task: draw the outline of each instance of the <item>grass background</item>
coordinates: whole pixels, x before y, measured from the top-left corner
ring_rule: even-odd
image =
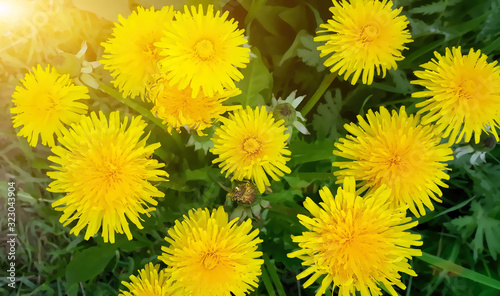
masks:
[[[226,191],[219,185],[232,186],[211,163],[214,156],[204,151],[210,144],[206,138],[198,138],[195,146],[185,146],[191,136],[185,133],[172,137],[152,121],[148,128],[151,132],[149,143],[161,141],[162,147],[154,156],[166,163],[171,181],[158,184],[165,194],[151,218],[145,220],[143,231],[132,227],[134,238],[131,242],[119,234],[116,244],[104,244],[99,236],[86,241],[69,233],[70,227],[63,227],[58,220],[60,216],[50,205],[62,195],[47,192],[50,149],[40,146],[31,149],[25,139],[17,137],[10,120],[11,95],[20,78],[34,65],[53,63],[59,49],[75,55],[84,39],[88,42],[87,61],[98,60],[103,52],[100,43],[108,38],[117,13],[125,14],[139,5],[158,7],[173,4],[177,10],[184,4],[213,4],[217,9],[228,10],[246,32],[255,57],[243,71],[245,78],[237,84],[243,94],[230,100],[229,104],[256,105],[271,104],[271,93],[284,98],[293,90],[310,98],[330,71],[323,66],[313,39],[318,26],[330,17],[330,1],[273,0],[209,1],[85,1],[56,0],[38,2],[34,7],[50,18],[9,25],[10,35],[0,34],[0,105],[2,109],[0,141],[1,240],[6,241],[6,197],[8,180],[16,182],[16,229],[18,236],[16,255],[16,289],[11,289],[3,277],[0,281],[0,295],[116,295],[124,287],[120,284],[148,262],[157,263],[168,228],[192,208],[212,208],[225,204],[228,212],[234,211],[237,205],[227,203]],[[265,262],[258,289],[251,295],[314,295],[316,284],[304,290],[295,277],[301,270],[300,260],[287,258],[285,254],[297,248],[289,236],[305,231],[296,218],[298,213],[308,214],[301,205],[306,196],[319,200],[318,189],[327,185],[333,192],[336,188],[331,166],[333,143],[345,134],[343,124],[356,121],[357,114],[364,115],[368,109],[384,106],[390,109],[405,105],[409,113],[415,113],[417,100],[410,97],[411,93],[419,89],[408,82],[416,78],[412,73],[433,57],[433,50],[443,54],[446,47],[459,46],[466,52],[473,47],[488,55],[490,62],[498,59],[500,52],[500,1],[496,0],[424,0],[394,0],[395,7],[403,7],[414,42],[403,53],[405,59],[384,78],[376,77],[372,85],[352,85],[339,77],[330,85],[322,98],[307,115],[308,136],[294,133],[290,145],[292,159],[287,163],[293,172],[272,185],[273,193],[262,196],[272,207],[262,212],[261,219],[254,218],[254,226],[260,228]],[[486,154],[487,164],[471,165],[468,154],[451,162],[449,188],[443,190],[443,203],[435,204],[436,209],[420,219],[414,231],[422,235],[424,256],[413,260],[412,265],[419,277],[402,276],[407,290],[397,290],[402,295],[500,295],[498,254],[500,250],[500,151],[497,146]],[[121,98],[109,88],[108,92],[91,90],[90,110],[116,110],[135,116],[151,107],[146,104]],[[94,72],[95,77],[108,86],[111,78],[101,67]],[[8,267],[7,256],[1,256],[2,275]],[[3,254],[7,254],[7,247],[3,242],[0,247]]]

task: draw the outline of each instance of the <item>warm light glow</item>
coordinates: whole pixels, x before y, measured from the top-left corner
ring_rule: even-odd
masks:
[[[0,16],[3,17],[7,16],[12,9],[12,7],[11,3],[8,3],[0,2]]]
[[[17,3],[11,0],[0,0],[0,22],[9,22],[14,21],[19,19],[19,17],[23,14],[22,7],[18,4],[24,4],[24,1],[17,2]]]

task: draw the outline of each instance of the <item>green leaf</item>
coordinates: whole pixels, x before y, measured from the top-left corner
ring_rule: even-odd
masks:
[[[106,244],[104,245],[91,247],[80,252],[76,252],[66,268],[66,274],[67,286],[69,287],[76,283],[86,281],[94,278],[101,273],[109,262],[114,256],[117,246],[110,244]]]
[[[445,40],[449,40],[450,33],[442,26],[440,20],[438,20],[431,24],[428,24],[420,19],[410,18],[409,20],[412,31],[412,35],[414,39],[419,37],[431,35],[440,34],[445,36]],[[440,44],[442,44],[444,40],[439,40]]]
[[[500,3],[497,1],[491,1],[491,8],[490,13],[477,35],[476,38],[476,42],[483,40],[487,40],[500,34],[500,19],[498,16],[500,13]]]
[[[317,141],[313,143],[309,143],[302,141],[293,141],[290,145],[290,149],[292,153],[291,157],[295,164],[295,165],[303,163],[318,161],[323,160],[328,160],[330,161],[333,156],[332,152],[334,147],[332,141],[328,139],[325,139],[321,141]]]
[[[452,262],[430,254],[422,252],[422,256],[416,258],[435,266],[451,272],[457,275],[471,280],[493,288],[500,290],[500,281],[494,279],[474,271],[470,269],[465,268]]]
[[[262,26],[266,30],[273,35],[277,36],[281,35],[282,27],[287,25],[285,22],[278,18],[278,14],[285,10],[287,7],[279,6],[273,6],[267,5],[263,8],[262,6],[266,1],[259,0],[261,1],[252,1],[252,5],[250,10],[245,21],[246,24],[249,24],[249,21],[255,18]]]
[[[446,8],[447,4],[447,3],[441,0],[441,1],[436,2],[429,4],[420,6],[409,10],[410,15],[411,14],[422,14],[427,15],[437,13],[441,13]]]
[[[483,206],[481,202],[473,201],[471,205],[472,215],[468,216],[462,216],[454,219],[446,225],[452,229],[456,228],[457,232],[462,234],[463,239],[467,240],[475,230],[475,235],[470,245],[473,251],[474,259],[477,260],[478,254],[483,252],[484,248],[484,241],[486,241],[489,252],[496,261],[497,257],[497,254],[500,253],[500,220],[491,217],[494,210],[487,207]]]
[[[314,36],[309,34],[300,38],[300,39],[304,49],[297,49],[297,54],[302,60],[305,64],[309,66],[315,67],[319,73],[325,69],[324,62],[326,61],[326,57],[320,57],[320,51],[316,49],[321,44],[314,41]]]
[[[417,219],[418,221],[418,225],[421,225],[434,219],[460,209],[464,207],[469,203],[477,197],[472,197],[458,204],[443,211],[439,212],[433,211]]]
[[[297,56],[297,51],[299,46],[302,46],[301,38],[309,34],[307,32],[306,30],[302,30],[297,33],[297,34],[294,41],[290,47],[283,55],[280,61],[279,66],[282,66],[285,61],[296,56]]]
[[[412,67],[415,67],[411,64],[414,64],[415,60],[416,60],[423,56],[428,54],[438,47],[442,44],[443,44],[443,40],[437,40],[435,41],[427,44],[422,47],[421,47],[413,52],[404,59],[401,64],[406,65],[412,65]]]
[[[500,36],[493,41],[488,44],[481,52],[487,55],[488,55],[492,52],[498,50],[500,47]]]
[[[323,19],[322,19],[320,14],[318,10],[313,6],[310,3],[306,2],[307,6],[311,11],[313,13],[316,24],[316,27],[319,27],[322,23],[323,25]]]
[[[414,88],[410,83],[406,74],[403,70],[399,69],[395,70],[393,69],[388,72],[393,77],[393,81],[399,93],[406,94],[413,92]]]
[[[227,100],[228,104],[238,103],[244,106],[252,106],[250,107],[265,105],[265,100],[262,93],[266,91],[270,92],[272,88],[273,78],[269,71],[262,61],[260,53],[256,47],[252,47],[252,51],[257,57],[252,59],[246,68],[240,69],[244,77],[241,81],[235,82],[236,86],[243,92],[239,95]]]
[[[471,20],[466,22],[462,22],[457,25],[447,28],[447,32],[451,33],[445,36],[445,41],[447,41],[451,40],[455,38],[461,37],[467,33],[473,31],[477,30],[477,28],[481,27],[486,20],[490,14],[490,12],[488,11],[484,13],[484,14],[474,18]]]
[[[286,8],[281,11],[278,15],[280,19],[281,19],[289,25],[297,32],[302,28],[306,27],[307,18],[304,17],[304,15],[305,7],[301,5],[290,8]]]
[[[344,121],[341,116],[340,113],[342,106],[342,97],[340,89],[335,89],[335,93],[334,97],[330,91],[326,92],[324,96],[325,103],[319,104],[317,109],[317,113],[313,115],[312,125],[314,130],[318,133],[318,138],[328,138],[333,140],[339,138],[340,136],[339,130],[342,130]]]

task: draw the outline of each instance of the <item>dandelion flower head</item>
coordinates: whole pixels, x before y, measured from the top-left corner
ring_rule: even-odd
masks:
[[[351,134],[335,143],[336,149],[333,153],[346,159],[345,161],[337,161],[332,164],[340,169],[333,173],[341,180],[348,176],[353,176],[359,183],[361,193],[366,190],[373,192],[383,185],[391,189],[391,200],[395,207],[407,206],[415,216],[425,215],[424,205],[431,210],[435,209],[430,199],[440,202],[441,191],[438,186],[447,187],[443,180],[448,180],[450,176],[446,174],[447,166],[446,162],[453,159],[453,151],[445,144],[440,144],[441,137],[435,131],[432,125],[419,125],[419,118],[412,115],[408,116],[403,106],[398,112],[394,110],[391,115],[387,109],[381,107],[379,112],[368,111],[366,120],[358,115],[358,124],[351,123],[345,125],[346,130]]]
[[[497,65],[497,61],[487,63],[487,56],[483,54],[479,50],[475,51],[471,48],[468,54],[462,55],[461,48],[452,47],[450,51],[448,47],[444,56],[434,52],[436,58],[422,65],[423,71],[415,71],[414,73],[419,79],[411,83],[424,86],[427,90],[416,92],[412,96],[418,98],[430,97],[416,106],[421,108],[417,114],[425,113],[422,118],[423,125],[434,122],[438,130],[443,131],[443,137],[449,137],[449,144],[457,143],[464,139],[466,143],[471,140],[473,133],[475,144],[479,143],[483,130],[487,135],[490,131],[495,137],[496,141],[500,141],[496,130],[499,126],[500,120],[500,69]]]
[[[331,54],[325,62],[325,66],[331,67],[331,72],[337,71],[340,75],[344,74],[346,81],[352,74],[351,83],[355,84],[361,76],[362,82],[367,85],[372,83],[375,72],[385,77],[386,71],[392,68],[397,69],[396,62],[403,59],[401,52],[406,48],[404,44],[412,42],[411,36],[407,28],[408,22],[405,16],[399,15],[402,8],[392,10],[393,2],[388,0],[347,0],[339,1],[333,0],[333,5],[330,9],[333,15],[327,24],[319,25],[323,29],[317,33],[329,33],[315,37],[315,41],[326,42],[326,44],[318,47],[321,57]]]
[[[249,60],[250,49],[242,46],[247,42],[243,35],[244,29],[238,29],[238,23],[232,19],[228,20],[229,11],[222,13],[218,11],[214,14],[213,5],[209,5],[205,15],[201,3],[197,10],[195,6],[184,6],[184,13],[176,13],[176,20],[161,42],[155,44],[162,49],[161,55],[165,56],[160,63],[162,71],[166,72],[171,85],[178,84],[179,88],[184,89],[189,85],[192,90],[192,96],[196,97],[201,88],[204,95],[211,97],[217,92],[223,92],[224,89],[235,89],[234,81],[238,81],[244,77],[237,68],[245,68]]]
[[[263,241],[258,238],[259,230],[253,230],[250,218],[240,224],[236,223],[239,219],[228,220],[228,214],[224,212],[223,208],[219,207],[211,212],[207,209],[190,210],[188,216],[184,216],[184,222],[175,221],[175,226],[168,230],[169,237],[164,238],[171,245],[162,247],[163,254],[158,258],[169,266],[166,270],[172,281],[172,286],[177,295],[218,296],[233,295],[238,296],[243,295],[257,287],[258,277],[261,273],[261,267],[263,260],[258,258],[262,256],[262,252],[257,251],[258,244]]]
[[[122,281],[122,284],[130,291],[121,291],[120,296],[170,296],[174,294],[170,292],[171,286],[169,278],[164,270],[160,270],[160,264],[154,265],[152,263],[148,263],[143,269],[139,271],[139,276],[131,275],[130,278],[130,283],[128,282]]]
[[[298,215],[301,224],[305,226],[309,231],[299,236],[292,236],[292,240],[298,244],[300,249],[288,254],[288,257],[295,257],[301,259],[305,270],[296,276],[298,280],[311,276],[303,285],[307,288],[322,276],[321,287],[316,291],[316,296],[324,294],[329,286],[333,283],[333,289],[339,287],[338,295],[344,296],[355,295],[358,290],[361,296],[381,295],[380,287],[376,286],[378,282],[382,283],[392,295],[397,295],[393,285],[405,290],[405,286],[401,281],[401,273],[416,276],[408,261],[414,256],[421,256],[421,251],[411,247],[422,245],[421,236],[407,231],[419,222],[410,222],[411,218],[405,217],[405,210],[391,208],[387,202],[391,191],[384,186],[363,198],[357,195],[354,177],[349,177],[344,180],[343,187],[338,188],[335,198],[328,188],[324,187],[319,192],[322,201],[318,205],[308,197],[304,203],[304,207],[311,213],[312,217]]]
[[[265,186],[271,186],[266,173],[274,180],[277,181],[286,173],[290,173],[290,169],[286,166],[286,162],[290,159],[284,156],[291,154],[287,147],[286,141],[289,135],[286,132],[286,128],[283,124],[283,120],[275,121],[271,113],[268,113],[264,107],[252,109],[247,106],[246,109],[240,109],[229,115],[229,118],[220,118],[223,125],[215,130],[213,138],[214,146],[210,151],[218,157],[212,161],[219,164],[222,169],[222,173],[226,172],[226,177],[232,174],[232,180],[252,180],[256,185],[261,194],[265,191]]]
[[[161,147],[159,143],[146,145],[147,136],[143,137],[146,124],[140,117],[133,117],[129,123],[128,116],[121,122],[118,112],[112,112],[108,120],[101,111],[98,116],[92,112],[90,117],[83,117],[79,124],[73,124],[70,131],[65,131],[60,139],[61,146],[56,146],[51,150],[55,155],[48,158],[59,166],[50,166],[56,170],[46,173],[54,180],[49,186],[48,191],[65,193],[64,197],[54,202],[52,206],[63,213],[59,221],[66,226],[76,220],[76,224],[70,232],[78,235],[83,228],[87,226],[85,236],[87,240],[98,232],[102,225],[102,236],[105,242],[115,243],[115,233],[125,233],[128,239],[132,239],[128,219],[140,229],[142,228],[140,215],[145,214],[150,217],[149,212],[155,211],[154,205],[158,204],[154,197],[164,197],[163,193],[150,183],[150,181],[163,181],[168,174],[159,168],[165,166],[150,157],[155,149]]]
[[[206,96],[200,91],[196,97],[192,97],[192,91],[189,86],[183,89],[179,89],[176,85],[170,86],[165,79],[152,88],[152,93],[154,105],[151,111],[155,116],[163,120],[163,124],[167,124],[167,129],[169,134],[173,128],[180,132],[180,129],[183,125],[188,131],[195,130],[199,135],[203,135],[203,130],[211,126],[216,121],[228,110],[233,108],[224,106],[223,102],[229,98],[237,95],[241,93],[240,89],[225,90],[220,93],[214,93],[214,96]]]
[[[134,11],[126,18],[119,16],[119,23],[115,23],[112,36],[107,42],[102,43],[104,50],[103,59],[100,61],[109,72],[114,79],[112,84],[119,89],[125,97],[130,96],[132,99],[139,95],[144,101],[146,92],[146,87],[153,82],[153,76],[159,72],[158,66],[158,62],[161,58],[159,49],[153,43],[160,41],[166,31],[170,30],[173,21],[174,11],[172,7],[168,6],[163,7],[161,10],[155,11],[153,7],[149,9],[145,9],[139,6],[136,11]]]
[[[20,130],[17,135],[22,137],[26,137],[30,145],[34,147],[38,142],[39,136],[41,136],[42,144],[51,147],[55,146],[55,141],[54,136],[61,137],[62,131],[66,129],[65,125],[68,125],[79,120],[81,115],[87,113],[88,106],[83,103],[77,101],[83,99],[89,99],[88,91],[87,87],[75,85],[68,75],[60,75],[53,67],[48,66],[44,69],[39,65],[30,72],[21,80],[22,86],[17,86],[13,95],[12,95],[14,107],[10,109],[11,114],[16,114],[12,118],[14,128],[23,126]]]

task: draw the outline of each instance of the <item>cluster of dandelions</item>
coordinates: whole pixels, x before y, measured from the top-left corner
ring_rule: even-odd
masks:
[[[229,220],[228,214],[220,207],[211,211],[204,209],[190,210],[187,216],[183,217],[183,221],[176,221],[174,226],[168,230],[168,235],[165,239],[170,245],[162,247],[162,253],[158,258],[168,266],[161,270],[159,265],[153,266],[150,262],[145,268],[139,272],[139,277],[130,276],[131,283],[123,282],[124,286],[130,291],[122,291],[122,295],[197,295],[201,296],[224,295],[236,295],[241,296],[256,288],[258,284],[258,278],[261,274],[262,252],[257,250],[258,244],[262,242],[258,237],[259,229],[252,229],[252,224],[250,218],[240,224],[237,219]]]
[[[292,238],[301,248],[287,255],[302,260],[306,269],[298,275],[298,280],[309,276],[304,288],[323,278],[316,296],[339,287],[339,295],[349,295],[359,291],[364,296],[381,294],[377,283],[382,283],[392,295],[396,294],[393,285],[404,289],[400,273],[416,275],[411,269],[410,259],[422,253],[412,247],[421,245],[420,236],[408,231],[417,224],[406,216],[408,209],[416,216],[424,215],[442,195],[440,187],[446,187],[448,161],[453,158],[449,145],[461,140],[478,142],[483,131],[494,135],[496,140],[500,105],[499,89],[500,79],[497,63],[487,63],[485,55],[471,49],[467,56],[458,48],[447,49],[444,57],[436,53],[436,59],[421,66],[426,70],[414,72],[419,79],[412,82],[428,89],[413,94],[414,97],[432,97],[416,105],[423,108],[415,115],[408,115],[404,107],[390,112],[383,107],[345,126],[350,134],[335,143],[334,154],[342,158],[335,161],[337,183],[343,184],[334,197],[326,186],[319,193],[323,202],[318,205],[308,198],[303,204],[312,216],[299,215],[299,220],[309,231]],[[240,71],[249,61],[249,52],[243,32],[229,14],[200,7],[185,7],[183,13],[164,6],[161,10],[139,8],[126,18],[120,16],[108,41],[103,43],[104,53],[101,62],[114,79],[111,83],[126,97],[138,97],[153,104],[151,112],[167,125],[167,131],[193,130],[200,134],[220,120],[212,135],[214,161],[231,180],[250,182],[262,194],[270,184],[269,177],[276,181],[292,170],[286,165],[291,153],[287,146],[292,126],[307,135],[307,129],[298,119],[305,120],[295,109],[305,96],[295,97],[295,91],[285,101],[274,99],[272,108],[224,105],[226,100],[242,92],[233,83],[244,78]],[[84,238],[89,239],[100,231],[104,241],[114,243],[116,233],[124,233],[128,239],[133,239],[128,220],[141,230],[144,215],[148,216],[164,195],[154,184],[167,180],[168,174],[152,155],[160,143],[147,145],[146,122],[139,117],[130,118],[113,111],[108,117],[102,113],[86,115],[88,107],[80,101],[89,98],[87,89],[49,66],[45,69],[39,66],[28,73],[14,94],[13,121],[15,127],[23,126],[18,133],[36,147],[40,135],[43,144],[52,148],[53,171],[47,174],[54,180],[47,190],[65,194],[52,205],[63,213],[60,220],[65,225],[76,223],[71,230],[76,236],[86,227]],[[150,263],[123,285],[131,292],[122,291],[123,295],[157,294],[162,295],[243,295],[257,287],[263,261],[257,245],[261,242],[249,219],[239,224],[221,208],[211,211],[205,209],[192,210],[168,231],[167,243],[158,259],[167,264],[166,269]],[[319,33],[329,33],[315,38],[325,44],[318,47],[322,56],[331,55],[324,64],[353,82],[373,83],[375,73],[385,75],[387,70],[396,68],[406,44],[412,41],[407,26],[408,22],[389,0],[333,0],[332,17]],[[450,139],[448,144],[441,144],[442,137]],[[252,198],[239,198],[243,202],[252,202]]]
[[[121,18],[113,31],[113,37],[103,44],[105,49],[102,63],[111,73],[114,78],[113,84],[126,96],[139,96],[154,103],[151,112],[165,123],[169,132],[173,129],[180,131],[182,126],[189,131],[194,130],[199,134],[219,120],[223,125],[216,129],[213,136],[214,148],[210,151],[219,156],[215,162],[221,162],[222,171],[233,180],[254,182],[261,194],[270,183],[267,175],[276,180],[290,171],[285,164],[290,153],[286,148],[286,127],[263,108],[252,109],[248,107],[244,109],[239,106],[224,106],[224,101],[242,92],[235,87],[234,81],[244,78],[238,68],[244,68],[249,61],[250,48],[244,46],[247,42],[243,35],[244,29],[238,29],[238,23],[228,17],[228,13],[213,12],[213,6],[209,5],[205,15],[202,5],[198,7],[185,7],[183,12],[176,12],[167,6],[157,11],[153,9],[145,10],[140,8],[126,19]],[[304,131],[305,127],[293,119],[288,126],[298,126]],[[222,115],[229,110],[235,111],[227,118]],[[126,46],[132,41],[133,47]]]
[[[270,184],[267,174],[275,180],[291,171],[286,165],[290,152],[287,148],[288,135],[282,120],[277,120],[264,108],[246,108],[226,106],[222,104],[227,98],[240,93],[232,81],[243,78],[237,67],[244,67],[249,59],[249,49],[242,46],[246,41],[236,22],[227,19],[229,13],[214,12],[212,6],[208,7],[206,15],[201,7],[185,7],[183,14],[165,6],[159,10],[139,8],[127,18],[120,17],[109,40],[103,44],[104,52],[102,63],[114,78],[113,84],[125,96],[138,96],[153,103],[152,112],[167,124],[169,132],[182,126],[200,132],[220,119],[223,125],[215,131],[213,153],[217,155],[223,171],[234,179],[254,182],[261,194]],[[165,165],[152,158],[154,151],[160,147],[159,143],[147,145],[146,122],[139,116],[131,118],[115,111],[107,116],[102,112],[86,115],[88,107],[78,100],[89,99],[87,87],[75,85],[68,75],[62,75],[49,65],[44,71],[40,66],[27,74],[13,96],[15,107],[11,109],[15,128],[24,125],[18,135],[26,137],[34,147],[41,134],[42,144],[50,146],[54,155],[48,158],[54,165],[48,174],[54,181],[47,186],[49,191],[65,195],[51,205],[62,214],[60,223],[73,226],[70,232],[77,235],[85,229],[84,238],[88,240],[100,232],[104,242],[114,243],[116,234],[125,234],[129,240],[134,239],[128,222],[141,229],[144,216],[149,216],[164,193],[155,186],[158,182],[167,181],[168,173],[162,169]],[[126,295],[146,293],[194,295],[242,295],[256,287],[262,263],[261,254],[257,249],[259,230],[252,230],[251,219],[238,224],[236,219],[228,220],[228,214],[221,207],[211,213],[207,210],[191,211],[183,223],[176,223],[166,239],[170,245],[159,258],[169,266],[161,271],[158,265],[149,264],[125,285],[131,292],[122,292]],[[227,118],[220,117],[229,110],[236,111]]]
[[[102,63],[114,78],[113,84],[126,96],[139,96],[155,103],[150,111],[165,121],[169,132],[182,126],[200,132],[218,120],[223,121],[223,125],[215,131],[213,153],[219,156],[222,169],[234,180],[255,182],[261,194],[270,184],[267,174],[275,180],[291,171],[285,164],[288,159],[286,127],[264,108],[244,109],[239,106],[226,106],[222,104],[227,98],[240,93],[232,81],[243,78],[237,67],[244,67],[249,59],[249,49],[243,46],[246,42],[242,31],[232,19],[228,21],[228,13],[214,12],[211,5],[204,14],[203,7],[185,7],[184,13],[175,11],[169,6],[159,10],[139,8],[127,18],[120,17],[109,40],[103,44],[104,52]],[[12,110],[14,127],[22,126],[17,135],[27,138],[31,146],[36,146],[40,135],[43,144],[51,147],[55,156],[48,159],[56,164],[48,175],[54,180],[49,186],[48,191],[63,193],[64,197],[53,203],[54,207],[63,212],[60,221],[66,225],[76,222],[71,231],[76,235],[86,227],[85,240],[93,237],[102,228],[101,235],[105,242],[115,242],[115,233],[125,233],[128,239],[133,239],[127,221],[142,229],[141,219],[155,209],[156,199],[165,195],[154,186],[168,177],[161,164],[151,157],[160,144],[146,145],[148,137],[143,133],[147,124],[139,116],[131,119],[116,112],[107,117],[103,114],[86,116],[89,107],[80,101],[89,98],[86,86],[75,85],[68,74],[61,74],[51,66],[44,68],[39,66],[28,73],[14,94]],[[229,110],[236,111],[226,119],[221,116]],[[229,137],[227,132],[238,135]]]
[[[376,282],[382,283],[392,295],[396,294],[393,285],[404,289],[399,272],[415,275],[408,262],[412,256],[418,256],[420,252],[409,247],[421,245],[419,236],[388,231],[391,227],[403,231],[413,227],[406,215],[407,208],[417,217],[426,214],[425,207],[433,211],[432,200],[440,202],[441,191],[439,187],[447,187],[444,181],[449,179],[446,162],[454,159],[450,145],[462,141],[469,142],[473,135],[476,144],[480,141],[482,132],[491,133],[497,142],[500,113],[500,69],[496,66],[497,62],[488,63],[486,55],[472,49],[465,56],[459,48],[446,49],[446,56],[435,53],[436,59],[421,66],[426,70],[413,73],[420,79],[412,82],[428,89],[411,95],[418,98],[431,97],[417,104],[421,108],[415,116],[407,114],[404,107],[391,113],[382,106],[378,112],[369,111],[365,119],[358,115],[358,124],[351,123],[345,126],[349,134],[337,142],[333,153],[341,158],[333,163],[338,183],[344,183],[334,200],[327,188],[320,192],[323,201],[319,207],[308,199],[304,205],[314,217],[299,216],[300,222],[310,230],[293,239],[301,249],[288,256],[300,258],[307,269],[298,275],[298,279],[312,275],[303,286],[308,286],[324,275],[316,295],[322,295],[331,284],[339,287],[339,295],[351,295],[359,290],[363,296],[381,294]],[[336,75],[341,74],[355,84],[359,78],[366,84],[372,84],[375,71],[385,77],[386,70],[397,67],[396,62],[403,59],[401,52],[412,39],[406,27],[408,23],[405,16],[399,16],[401,9],[392,10],[392,1],[349,0],[333,2],[332,17],[319,33],[330,33],[314,39],[325,43],[318,47],[322,56],[330,55],[324,64]],[[366,196],[361,200],[357,195],[364,192]],[[441,143],[443,138],[448,138],[448,143]],[[379,226],[385,230],[376,232]],[[381,225],[386,222],[393,225]]]
[[[199,8],[184,6],[184,12],[175,11],[170,7],[164,7],[159,10],[139,8],[126,18],[120,17],[113,30],[113,36],[103,44],[104,52],[102,63],[110,72],[114,79],[111,83],[125,95],[133,98],[138,96],[155,104],[151,112],[167,124],[169,133],[173,128],[180,132],[181,127],[203,134],[203,130],[210,126],[229,109],[222,104],[226,100],[240,93],[233,82],[241,80],[243,76],[238,68],[244,68],[249,61],[250,49],[244,46],[247,42],[243,35],[244,29],[238,29],[238,23],[228,18],[229,12],[214,12],[212,4],[208,6],[206,14],[200,4]]]
[[[411,82],[424,87],[428,90],[415,92],[411,97],[428,99],[416,104],[420,109],[417,114],[423,114],[421,124],[425,125],[433,123],[437,131],[444,138],[448,138],[449,144],[458,143],[462,140],[469,142],[474,134],[474,142],[479,143],[482,132],[490,133],[499,141],[496,129],[500,127],[500,92],[498,87],[500,83],[500,69],[496,66],[497,62],[487,63],[487,57],[478,50],[470,49],[469,54],[463,54],[460,47],[446,48],[445,57],[435,51],[436,58],[420,66],[425,70],[413,72],[419,79]],[[317,36],[314,40],[325,43],[318,47],[321,56],[328,56],[324,66],[330,67],[332,73],[342,75],[354,84],[361,78],[363,84],[372,84],[375,73],[385,75],[387,70],[398,68],[396,62],[403,59],[401,52],[406,49],[405,44],[412,42],[410,33],[407,28],[408,21],[404,15],[399,15],[403,7],[392,10],[393,3],[389,0],[376,1],[372,0],[346,0],[333,2],[334,6],[330,9],[332,16],[318,33],[328,33]]]

